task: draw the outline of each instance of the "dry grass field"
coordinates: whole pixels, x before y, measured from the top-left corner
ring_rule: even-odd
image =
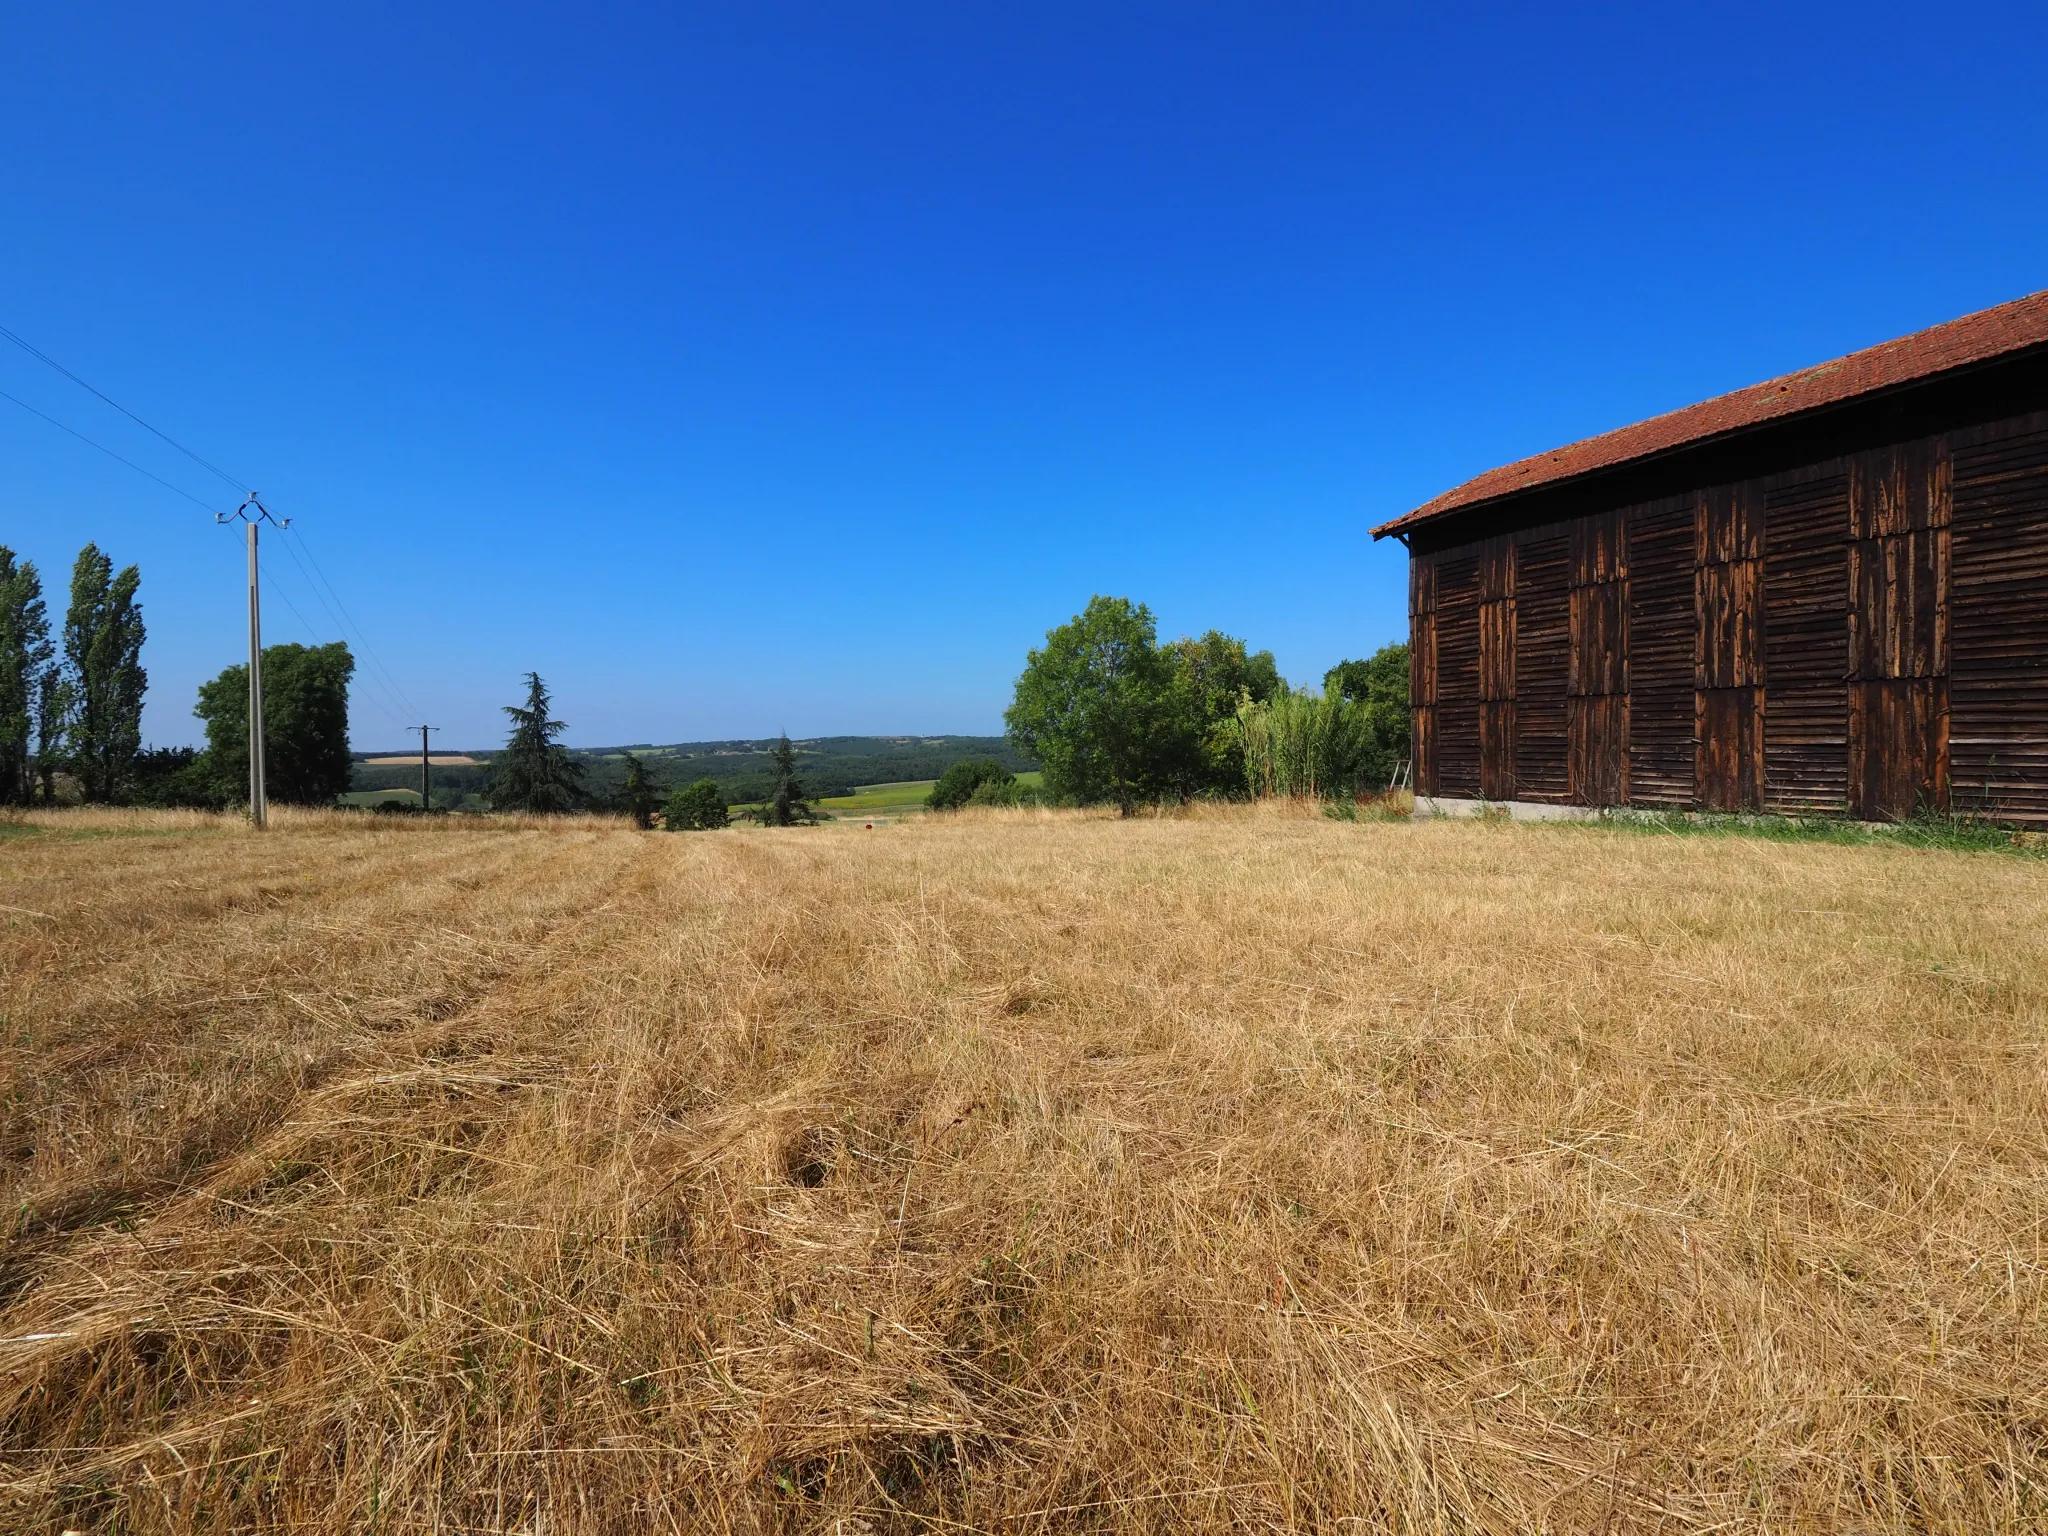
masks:
[[[1246,810],[1124,823],[1074,814],[997,813],[890,828],[647,836],[601,821],[542,825],[285,814],[265,837],[204,816],[57,814],[0,832],[6,1246],[0,1252],[0,1529],[16,1530],[1047,1532],[1147,1530],[1975,1532],[2048,1528],[2048,862],[2016,856],[1474,824],[1378,825]]]

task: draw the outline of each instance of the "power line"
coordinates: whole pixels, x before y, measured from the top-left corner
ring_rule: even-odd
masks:
[[[158,484],[211,513],[216,513],[216,509],[197,497],[35,407],[1,390],[0,397],[5,399],[150,479]]]
[[[199,498],[82,433],[13,395],[0,390],[0,399],[5,399],[207,511],[216,511]],[[375,700],[380,708],[396,723],[401,723],[418,714],[408,701],[401,703],[388,697]],[[266,585],[299,619],[309,635],[318,634],[317,630],[273,578],[266,578]],[[327,606],[318,586],[301,563],[300,572],[313,596]],[[395,681],[391,679],[379,660],[376,665],[395,690]],[[368,649],[368,642],[362,635],[359,626],[355,626],[358,642]],[[285,545],[295,564],[299,564],[290,542]],[[339,628],[344,626],[329,608],[329,614]],[[366,676],[365,681],[374,685],[376,679]]]
[[[309,618],[299,611],[299,603],[291,601],[291,596],[268,571],[264,571],[264,591],[285,604],[309,636],[319,633]],[[394,709],[390,699],[371,688],[365,695],[372,705],[402,731],[410,731],[411,727],[405,723],[411,718]]]
[[[380,686],[377,676],[366,671],[361,681],[373,689],[380,689],[387,695],[379,701],[396,722],[413,718],[418,714],[398,683],[383,666],[358,626],[346,623],[322,593],[294,546],[297,541],[285,539],[283,546],[315,598],[326,611],[329,618],[346,640],[352,627],[355,631],[354,638],[384,681]],[[334,602],[340,603],[337,593]],[[312,557],[309,547],[307,557]]]
[[[312,568],[310,573],[288,539],[285,546],[312,593],[348,639],[350,633],[401,708],[398,712],[388,709],[390,698],[377,701],[395,721],[419,714],[348,609],[301,532],[299,541]],[[250,494],[245,484],[124,406],[4,325],[0,325],[1,336],[139,425],[241,493]],[[210,512],[215,510],[195,496],[12,395],[0,392],[1,396]],[[314,629],[273,580],[269,583],[311,633]],[[374,681],[366,672],[364,682]]]
[[[404,705],[406,713],[416,718],[421,712],[412,706],[401,685],[383,662],[360,625],[354,619],[340,595],[326,575],[302,529],[295,528],[296,542],[304,551],[313,573],[333,599],[334,608],[339,610],[339,619],[361,644],[367,658]],[[292,541],[287,541],[287,550],[291,551]]]
[[[247,494],[248,487],[123,406],[6,327],[0,325],[0,335],[138,424],[227,483],[239,493]]]

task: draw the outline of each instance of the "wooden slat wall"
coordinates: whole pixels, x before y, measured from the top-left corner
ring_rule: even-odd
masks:
[[[1480,554],[1475,546],[1441,553],[1435,558],[1437,687],[1434,792],[1453,797],[1475,798],[1481,795],[1479,726],[1480,658]]]
[[[1516,797],[1530,801],[1563,802],[1572,798],[1568,769],[1569,721],[1571,561],[1568,526],[1554,525],[1518,534],[1515,551]]]
[[[1626,799],[1629,707],[1628,639],[1627,616],[1629,608],[1627,530],[1624,515],[1618,511],[1577,519],[1570,529],[1570,657],[1568,673],[1568,784],[1574,802],[1593,805],[1619,805]]]
[[[1702,807],[1729,812],[1761,805],[1763,757],[1762,708],[1763,663],[1761,495],[1753,484],[1711,488],[1701,496],[1698,509],[1696,558],[1697,626],[1695,685],[1696,794]]]
[[[1765,492],[1764,645],[1766,675],[1764,803],[1768,809],[1786,812],[1845,812],[1849,800],[1848,708],[1849,602],[1847,543],[1851,530],[1849,477],[1837,466],[1825,472],[1778,483]]]
[[[1949,696],[1952,797],[1958,811],[2037,823],[2048,822],[2048,414],[2022,418],[1952,435],[1952,550]]]
[[[1691,806],[1694,795],[1694,745],[1696,596],[1695,587],[1696,497],[1683,495],[1628,509],[1629,597],[1626,632],[1629,710],[1627,800],[1630,804],[1677,808]]]
[[[1516,729],[1516,574],[1514,540],[1505,536],[1487,540],[1480,551],[1479,654],[1479,769],[1481,794],[1490,800],[1516,799],[1515,753]]]
[[[1941,804],[2006,820],[2048,824],[2048,412],[1581,518],[1415,558],[1411,592],[1418,788],[1432,794],[1724,809],[1749,807],[1890,817]]]
[[[1412,557],[1410,570],[1412,759],[1411,782],[1417,794],[1437,793],[1435,753],[1435,709],[1438,693],[1435,578],[1434,556],[1425,554]]]
[[[1948,584],[1950,568],[1951,466],[1947,442],[1929,439],[1862,454],[1851,461],[1852,542],[1848,545],[1849,793],[1851,814],[1867,819],[1902,816],[1947,804],[1948,684]]]

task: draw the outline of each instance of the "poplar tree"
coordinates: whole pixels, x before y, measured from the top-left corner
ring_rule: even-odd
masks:
[[[505,748],[495,762],[490,797],[494,809],[534,813],[558,813],[573,810],[581,799],[584,768],[557,739],[567,726],[561,721],[550,718],[551,700],[544,683],[537,673],[528,673],[529,694],[525,705],[503,707],[513,727]]]
[[[35,731],[34,771],[40,782],[42,800],[47,804],[55,799],[54,776],[61,762],[64,740],[70,717],[72,689],[63,667],[52,659],[41,670],[36,680],[34,713]]]
[[[36,727],[54,653],[38,571],[32,562],[19,561],[12,550],[0,545],[0,803],[29,803],[35,781]]]
[[[139,659],[145,634],[141,611],[136,601],[140,571],[132,565],[115,574],[110,558],[89,542],[75,564],[62,643],[72,710],[67,732],[70,760],[87,801],[111,801],[128,776],[141,745],[141,715],[147,678]]]

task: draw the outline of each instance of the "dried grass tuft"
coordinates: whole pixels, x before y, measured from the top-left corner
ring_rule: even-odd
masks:
[[[644,836],[604,819],[532,825],[283,812],[269,836],[185,813],[39,813],[0,842],[6,1245],[0,1252],[0,1506],[7,1529],[972,1530],[2024,1530],[2048,1525],[2044,1217],[2048,1217],[2048,871],[2035,861],[1924,850],[1340,821],[1296,808],[1206,809],[1124,823],[1066,812],[983,812],[889,829]]]

